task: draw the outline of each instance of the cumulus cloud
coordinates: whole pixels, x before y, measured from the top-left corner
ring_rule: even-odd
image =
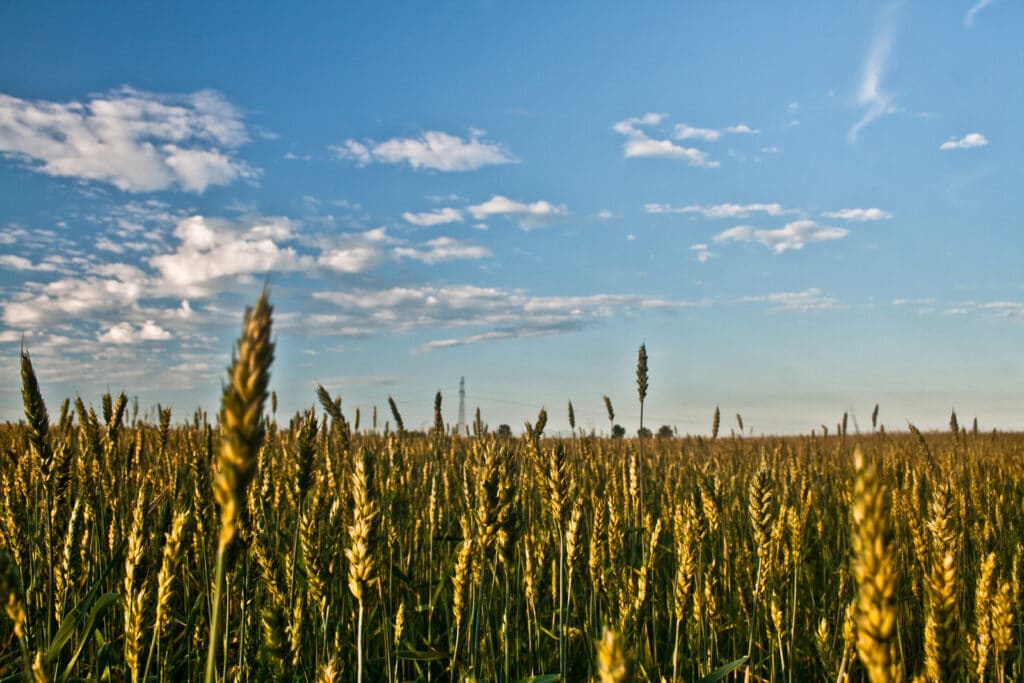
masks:
[[[639,128],[649,126],[654,126],[659,124],[667,118],[667,114],[663,113],[658,113],[650,112],[638,117],[631,117],[613,124],[613,130],[627,137],[640,136],[645,135]]]
[[[717,167],[719,162],[711,160],[703,151],[696,148],[677,145],[669,139],[657,139],[650,137],[644,129],[661,124],[668,116],[662,113],[647,113],[642,116],[628,118],[613,124],[613,130],[627,138],[622,147],[624,158],[659,157],[686,161],[690,166],[707,167]]]
[[[512,163],[518,161],[503,146],[482,140],[483,131],[473,129],[467,140],[441,131],[428,131],[415,138],[393,138],[382,142],[347,140],[341,145],[332,147],[332,151],[340,158],[354,160],[362,166],[372,163],[405,164],[416,170],[427,169],[445,172],[470,171],[489,165]]]
[[[19,329],[37,328],[57,320],[68,320],[131,307],[137,303],[144,292],[148,279],[143,272],[130,266],[103,269],[94,275],[62,278],[46,284],[27,284],[25,290],[16,294],[3,305],[3,322],[9,326]]]
[[[711,205],[691,205],[676,207],[667,204],[649,203],[645,205],[645,212],[652,214],[699,214],[708,218],[744,218],[754,213],[763,213],[770,216],[779,216],[788,214],[799,213],[795,210],[787,209],[777,203],[758,203],[744,204],[726,203]]]
[[[520,227],[527,230],[541,226],[553,219],[567,215],[568,211],[565,205],[555,205],[545,200],[541,200],[530,203],[520,202],[501,195],[495,195],[484,203],[465,207],[475,220],[484,220],[495,215],[510,215],[518,217]]]
[[[26,161],[28,168],[48,175],[108,183],[126,192],[144,192],[178,188],[201,194],[208,186],[228,184],[240,178],[254,178],[258,171],[234,157],[234,150],[249,140],[239,111],[217,92],[208,90],[182,95],[165,95],[145,92],[126,87],[79,102],[30,101],[0,93],[0,153]]]
[[[699,149],[677,145],[669,140],[656,140],[645,136],[628,140],[623,144],[624,158],[659,157],[686,161],[690,166],[707,167],[719,167],[719,162],[711,160],[708,155]]]
[[[358,233],[350,233],[338,237],[334,243],[322,249],[316,261],[322,266],[339,273],[356,274],[365,272],[381,263],[386,256],[386,247],[394,242],[382,227]]]
[[[983,147],[988,145],[988,141],[982,133],[975,132],[965,134],[962,138],[958,139],[952,137],[948,140],[940,145],[940,150],[945,151],[961,149],[968,149],[978,147]]]
[[[427,242],[425,248],[405,247],[397,247],[392,251],[397,257],[415,260],[431,265],[441,262],[466,259],[474,260],[488,257],[492,255],[490,250],[484,247],[449,237],[438,237]]]
[[[109,343],[118,345],[133,344],[143,341],[164,341],[172,339],[173,335],[150,319],[137,326],[127,322],[118,323],[99,335],[98,340],[104,343]]]
[[[733,227],[714,236],[713,240],[717,243],[739,242],[746,243],[756,242],[771,248],[777,254],[793,249],[799,250],[809,243],[823,241],[841,239],[847,236],[849,231],[842,228],[821,226],[811,220],[799,220],[788,223],[782,228],[773,230],[757,229],[743,225]]]
[[[827,212],[822,213],[823,217],[833,218],[850,221],[862,222],[892,219],[892,214],[878,208],[845,208],[837,211]]]
[[[414,225],[422,227],[431,227],[456,222],[463,222],[464,220],[462,213],[458,209],[448,207],[433,211],[420,213],[404,212],[402,216],[404,220]]]
[[[294,248],[280,245],[292,237],[293,226],[288,218],[270,218],[258,220],[251,224],[239,224],[226,220],[195,215],[179,221],[173,233],[179,242],[173,252],[159,254],[148,259],[149,264],[158,272],[164,286],[176,295],[205,295],[216,280],[230,276],[299,270],[311,266],[311,259],[299,255]]]
[[[29,259],[18,255],[10,254],[4,254],[0,256],[0,268],[2,268],[19,271],[31,271],[52,272],[58,270],[56,263],[44,261],[36,264]]]
[[[892,95],[883,89],[882,80],[888,70],[899,19],[899,7],[895,4],[891,4],[883,10],[873,35],[863,68],[856,100],[863,110],[861,118],[848,131],[848,141],[854,143],[862,130],[876,120],[884,116],[894,113],[898,110]]]

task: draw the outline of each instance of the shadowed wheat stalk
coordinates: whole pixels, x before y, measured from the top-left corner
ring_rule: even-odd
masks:
[[[852,513],[853,527],[851,542],[853,553],[852,570],[858,589],[855,613],[857,653],[872,683],[902,681],[903,671],[897,649],[897,621],[896,598],[897,577],[891,514],[891,494],[880,478],[876,463],[865,464],[863,455],[858,447],[854,457],[858,475],[855,483]]]

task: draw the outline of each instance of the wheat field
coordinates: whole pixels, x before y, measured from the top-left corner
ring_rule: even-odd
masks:
[[[371,430],[323,387],[309,397],[310,411],[277,421],[269,387],[274,351],[271,308],[265,293],[247,314],[227,375],[220,414],[182,416],[160,407],[151,421],[128,415],[126,395],[103,396],[98,410],[78,398],[63,401],[52,421],[27,351],[21,359],[25,421],[0,427],[0,600],[0,675],[4,680],[223,681],[773,681],[1022,680],[1024,657],[1020,619],[1024,594],[1024,438],[959,426],[954,415],[946,433],[848,434],[842,423],[833,433],[781,438],[722,437],[716,408],[711,438],[548,437],[543,409],[518,438],[492,431],[478,417],[469,436],[457,434],[439,418],[429,433],[407,431],[393,399],[387,427]],[[641,410],[649,377],[644,347],[636,365]]]

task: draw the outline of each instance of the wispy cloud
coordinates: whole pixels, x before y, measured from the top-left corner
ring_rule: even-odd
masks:
[[[965,27],[972,28],[977,15],[983,10],[995,2],[995,0],[977,0],[968,10],[965,14],[963,19]]]
[[[0,93],[0,154],[23,160],[30,169],[47,175],[107,183],[127,192],[145,192],[177,188],[198,194],[215,185],[226,185],[240,178],[255,178],[259,171],[234,157],[234,150],[249,140],[240,112],[219,93],[207,90],[184,95],[155,94],[124,87],[81,102],[30,101]]]
[[[744,225],[735,226],[714,236],[713,241],[720,243],[738,242],[745,243],[755,242],[771,248],[776,254],[791,250],[799,250],[809,243],[841,239],[847,236],[849,231],[843,228],[821,226],[813,220],[799,220],[786,224],[783,228],[771,230],[757,229]]]
[[[892,50],[901,14],[899,4],[894,2],[885,7],[880,14],[863,67],[856,100],[863,109],[863,114],[856,124],[848,131],[848,139],[850,143],[856,142],[859,133],[870,124],[880,118],[898,111],[892,95],[884,90],[882,81],[889,67]]]
[[[763,295],[751,296],[741,298],[739,302],[768,303],[770,312],[791,313],[802,313],[815,312],[839,309],[844,307],[833,297],[825,295],[817,288],[810,288],[802,291],[780,292]]]
[[[483,131],[472,128],[468,140],[442,131],[428,131],[415,138],[393,138],[382,142],[346,140],[343,144],[329,148],[340,158],[356,160],[361,166],[372,163],[405,164],[416,170],[425,169],[447,172],[472,171],[488,165],[513,163],[518,160],[501,145],[482,140]]]
[[[493,216],[502,215],[509,215],[517,217],[521,228],[527,230],[539,227],[554,219],[567,215],[568,211],[565,205],[556,205],[544,200],[528,203],[517,201],[501,195],[496,195],[481,204],[471,205],[465,208],[476,220],[484,220]]]
[[[706,302],[675,301],[629,294],[598,294],[578,296],[534,296],[523,291],[467,285],[425,285],[378,290],[322,291],[313,294],[315,299],[331,306],[325,314],[305,318],[317,334],[347,334],[354,330],[369,329],[403,332],[418,329],[476,329],[468,335],[434,340],[420,347],[421,352],[502,339],[534,336],[575,330],[604,320],[632,315],[644,310],[668,310],[701,305]]]
[[[430,227],[457,222],[463,222],[464,219],[460,211],[454,208],[446,207],[434,211],[418,213],[406,212],[402,214],[404,220],[414,225],[422,227]]]
[[[707,245],[707,244],[701,243],[691,245],[689,249],[694,252],[698,262],[705,263],[714,256],[714,253],[710,252]]]
[[[400,258],[407,258],[431,265],[442,262],[468,259],[473,260],[485,258],[492,255],[490,250],[482,246],[448,237],[439,237],[428,241],[423,247],[396,247],[392,252]]]
[[[988,139],[980,133],[976,132],[965,134],[962,138],[957,139],[953,137],[941,144],[939,149],[943,151],[974,148],[988,146]]]
[[[837,211],[823,212],[821,215],[825,217],[857,222],[862,222],[892,219],[892,213],[876,208],[845,208]]]
[[[1020,320],[1024,320],[1024,302],[1002,301],[981,304],[980,308],[992,312],[1001,317]]]
[[[725,135],[730,134],[760,134],[761,131],[750,127],[743,123],[723,128],[714,129],[694,127],[684,123],[674,125],[674,137],[679,140],[694,139],[711,142],[716,141]]]
[[[666,204],[647,203],[644,208],[645,212],[651,214],[698,214],[708,218],[744,218],[755,213],[762,213],[771,216],[799,213],[799,211],[791,209],[786,209],[779,203],[758,203],[744,204],[726,203],[710,205],[689,205],[678,207]]]

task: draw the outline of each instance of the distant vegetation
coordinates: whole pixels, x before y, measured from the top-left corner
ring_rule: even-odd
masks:
[[[320,387],[314,408],[279,424],[266,409],[273,350],[270,307],[264,295],[246,317],[214,425],[200,413],[174,425],[168,408],[153,423],[128,419],[126,396],[103,396],[100,415],[80,400],[65,401],[52,425],[27,352],[21,356],[26,422],[0,427],[0,597],[7,611],[0,624],[0,672],[7,680],[478,681],[603,681],[1020,680],[1024,672],[1020,625],[1024,597],[1024,437],[962,429],[953,416],[949,433],[848,435],[843,423],[834,432],[790,438],[744,438],[742,429],[719,439],[719,411],[713,412],[712,438],[676,437],[668,426],[627,439],[606,399],[612,439],[577,433],[568,438],[545,438],[545,410],[516,438],[505,424],[493,433],[477,417],[472,436],[456,435],[439,417],[430,433],[405,432],[396,400],[389,404],[396,429],[370,430],[347,418],[342,400]],[[641,346],[636,380],[641,404],[647,388],[646,350]]]

